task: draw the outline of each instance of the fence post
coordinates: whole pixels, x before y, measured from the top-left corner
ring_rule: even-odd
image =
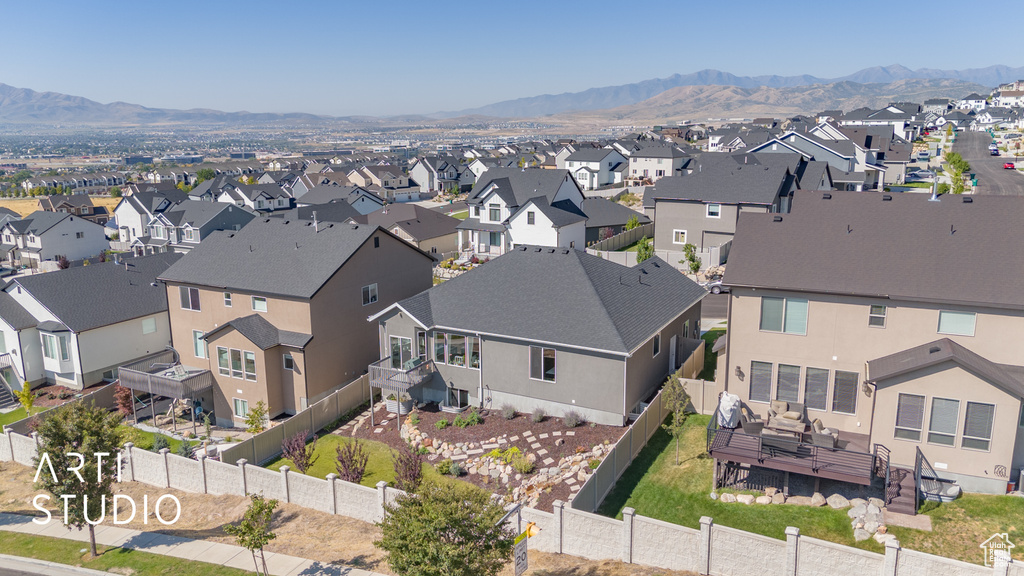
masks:
[[[326,477],[328,484],[330,496],[330,510],[332,514],[337,515],[336,481],[338,477],[336,473],[329,473]]]
[[[798,568],[798,552],[800,536],[799,528],[795,527],[788,527],[785,529],[786,539],[786,559],[785,576],[796,576]]]
[[[207,456],[205,452],[198,453],[198,460],[200,464],[200,467],[202,490],[203,495],[208,493],[207,477],[206,464],[206,460]]]
[[[131,481],[135,481],[134,464],[133,452],[132,451],[134,447],[133,443],[127,442],[125,445],[125,451],[127,452],[128,462],[128,467]]]
[[[565,503],[560,500],[555,500],[552,505],[553,507],[554,525],[554,532],[556,535],[557,542],[556,547],[556,553],[563,554],[563,520]]]
[[[633,527],[635,514],[635,510],[631,507],[627,507],[622,510],[623,520],[623,551],[622,562],[632,564],[633,546]]]
[[[713,522],[711,517],[704,516],[700,518],[701,546],[699,552],[699,570],[700,574],[706,575],[710,574],[711,552],[711,541]]]
[[[159,450],[159,452],[163,459],[163,466],[165,474],[165,488],[170,488],[170,480],[168,459],[169,449],[167,448],[163,448]]]
[[[247,460],[243,458],[244,459],[237,459],[236,464],[240,470],[241,480],[241,484],[243,492],[243,495],[248,495],[247,489],[247,485],[245,473],[245,468],[247,464]]]
[[[286,465],[280,467],[279,472],[280,470],[281,476],[284,496],[283,500],[286,504],[290,502],[290,495],[288,479],[290,468]]]
[[[883,567],[882,576],[896,576],[900,546],[899,542],[893,538],[886,541],[885,548],[885,553]]]
[[[994,553],[993,576],[1007,576],[1009,569],[1009,565],[1012,561],[1009,552],[1005,550],[996,550]]]
[[[12,434],[12,429],[5,425],[3,428],[3,434],[5,435],[6,439],[10,452],[11,462],[15,461]]]
[[[380,517],[381,519],[385,518],[386,514],[385,506],[387,501],[386,498],[386,494],[388,486],[386,481],[381,481],[376,484],[378,499],[378,504],[380,511]]]

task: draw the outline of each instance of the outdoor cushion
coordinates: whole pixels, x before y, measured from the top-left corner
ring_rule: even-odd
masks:
[[[775,411],[778,415],[786,412],[789,410],[789,406],[787,402],[783,401],[776,400],[770,402],[771,409]]]
[[[802,415],[800,412],[792,411],[787,411],[780,416],[786,419],[793,420],[797,420],[797,421],[802,419]]]
[[[824,429],[823,424],[820,419],[816,418],[811,424],[814,432],[818,433],[822,433]]]
[[[767,412],[769,418],[775,417],[778,415],[776,411],[774,409],[770,408],[769,408]]]

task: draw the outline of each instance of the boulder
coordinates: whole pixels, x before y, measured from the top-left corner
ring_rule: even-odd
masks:
[[[736,501],[743,504],[749,505],[755,503],[755,497],[751,495],[747,494],[736,495]]]
[[[869,539],[872,535],[868,532],[862,528],[854,530],[854,537],[857,542],[863,541]]]
[[[819,507],[824,506],[827,502],[826,498],[822,494],[815,492],[811,497],[809,503],[810,506]]]
[[[870,533],[874,534],[878,530],[879,526],[878,522],[866,522],[863,529]]]
[[[759,496],[755,499],[755,501],[758,505],[759,504],[765,505],[773,503],[771,497],[765,496]]]
[[[826,503],[833,509],[841,509],[846,508],[850,506],[850,502],[843,496],[839,494],[832,494],[826,499]]]
[[[876,534],[878,533],[883,534],[887,533],[887,526],[885,525],[881,525],[876,529]]]
[[[785,503],[792,505],[811,506],[812,498],[807,496],[791,496],[788,498],[786,498]],[[822,504],[824,503],[824,499],[822,499]]]
[[[864,518],[865,522],[875,522],[881,524],[885,521],[881,513],[870,513],[870,512],[866,514],[865,513]]]
[[[734,503],[738,500],[735,494],[729,493],[722,493],[720,498],[721,502],[726,503]]]
[[[429,438],[424,438],[422,441],[422,445],[429,448],[433,446],[433,439]]]
[[[866,500],[859,498],[855,498],[850,500],[850,506],[855,507],[862,505],[866,505],[867,504]]]
[[[884,501],[881,499],[872,497],[868,499],[869,504],[873,505],[879,508],[883,508],[885,505]]]
[[[850,518],[856,518],[864,516],[867,512],[867,507],[864,503],[855,505],[846,512]]]
[[[577,475],[577,480],[581,482],[586,482],[588,477],[588,476],[585,471],[579,471]]]
[[[777,492],[771,496],[771,500],[772,504],[785,504],[786,500],[785,496],[781,492]]]
[[[886,545],[888,541],[895,540],[896,538],[894,535],[886,533],[880,532],[876,532],[873,537],[876,541],[883,545]]]
[[[778,489],[774,487],[769,487],[765,489],[765,495],[769,497],[773,497],[778,491]]]
[[[555,440],[555,446],[561,446],[565,444],[565,439],[563,438],[559,438]]]
[[[867,507],[867,513],[870,514],[877,514],[881,513],[881,511],[880,507],[874,505],[869,503]]]

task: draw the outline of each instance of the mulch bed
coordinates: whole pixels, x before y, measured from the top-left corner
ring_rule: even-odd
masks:
[[[499,410],[482,410],[483,424],[461,428],[450,425],[443,429],[437,429],[435,423],[442,419],[452,422],[456,414],[441,412],[435,403],[413,411],[419,418],[418,430],[438,443],[476,443],[478,448],[492,439],[505,438],[508,442],[502,448],[515,446],[524,454],[534,454],[543,449],[548,453],[537,456],[536,467],[540,469],[557,464],[560,458],[576,454],[578,449],[589,452],[595,445],[613,444],[625,433],[626,428],[586,423],[573,429],[564,425],[561,417],[548,416],[541,423],[533,423],[530,414],[517,414],[513,420],[506,420]],[[399,435],[397,418],[386,410],[384,403],[377,403],[374,411],[375,427],[368,418],[353,434],[351,427],[338,430],[343,435],[382,442],[395,449],[404,448],[407,444]],[[565,482],[554,485],[543,493],[537,507],[550,512],[554,500],[568,501],[573,492]],[[504,496],[519,482],[511,482],[505,485],[493,480],[485,483],[482,475],[462,475],[460,479]],[[443,459],[440,455],[425,456],[427,464],[436,464]],[[534,448],[526,439],[526,432],[530,432],[540,446]],[[554,459],[554,464],[543,464],[546,458]],[[565,440],[561,445],[556,445],[556,440]],[[403,415],[403,423],[409,416]]]
[[[48,408],[58,406],[73,400],[77,397],[83,395],[88,394],[108,384],[104,382],[92,386],[80,391],[76,390],[60,385],[48,385],[32,389],[36,394],[36,399],[34,405],[35,408]]]

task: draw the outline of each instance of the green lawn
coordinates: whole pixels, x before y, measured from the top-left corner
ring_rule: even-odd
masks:
[[[131,441],[136,448],[148,450],[152,449],[154,438],[156,433],[143,431],[123,424],[121,427],[127,438],[126,442]],[[169,444],[169,448],[172,453],[177,452],[182,441],[167,437]],[[201,446],[201,443],[193,441],[194,446]]]
[[[168,576],[202,574],[206,576],[241,576],[252,572],[196,561],[191,561],[121,548],[110,548],[98,546],[99,556],[93,559],[84,559],[85,553],[80,552],[89,547],[89,543],[9,532],[4,532],[0,540],[0,553],[49,561],[107,572],[114,569],[119,573],[141,576]]]
[[[469,215],[469,211],[467,210],[463,210],[465,211],[457,212],[451,215],[452,217],[461,220],[465,220]]]
[[[875,552],[884,552],[883,547],[872,540],[855,543],[846,510],[797,506],[766,506],[725,503],[710,499],[712,462],[706,455],[706,428],[711,416],[691,414],[679,450],[680,465],[675,465],[675,444],[665,430],[659,430],[614,487],[598,512],[603,515],[621,517],[622,507],[633,507],[638,514],[699,529],[699,517],[708,515],[718,524],[781,539],[787,526],[800,527],[801,534]],[[953,502],[944,504],[925,503],[920,511],[932,518],[933,531],[926,531],[889,527],[903,547],[978,564],[984,562],[978,546],[992,534],[1007,532],[1013,542],[1024,541],[1024,499],[1018,497],[968,494]],[[1024,558],[1024,554],[1014,553],[1015,558]]]
[[[717,364],[717,353],[713,353],[711,350],[716,340],[725,334],[725,328],[715,328],[706,332],[702,337],[705,342],[705,355],[703,368],[698,378],[709,381],[714,380],[715,372]]]
[[[4,414],[0,414],[0,426],[8,425],[23,419],[27,416],[25,409],[20,407],[12,411]]]
[[[394,451],[384,443],[373,441],[361,440],[364,449],[369,456],[365,474],[360,484],[370,487],[375,487],[378,482],[383,480],[390,484],[394,483],[394,472],[392,455]],[[336,448],[344,443],[351,442],[351,438],[328,434],[319,438],[316,450],[318,458],[307,474],[321,479],[330,473],[336,473],[335,465],[336,459]],[[424,457],[423,479],[441,482],[454,482],[453,478],[440,475]],[[279,470],[282,465],[288,465],[293,472],[298,472],[292,462],[282,457],[269,463],[264,467],[274,470]]]
[[[897,185],[902,187],[921,188],[930,188],[934,185],[932,183],[924,182],[905,182],[905,183]]]

